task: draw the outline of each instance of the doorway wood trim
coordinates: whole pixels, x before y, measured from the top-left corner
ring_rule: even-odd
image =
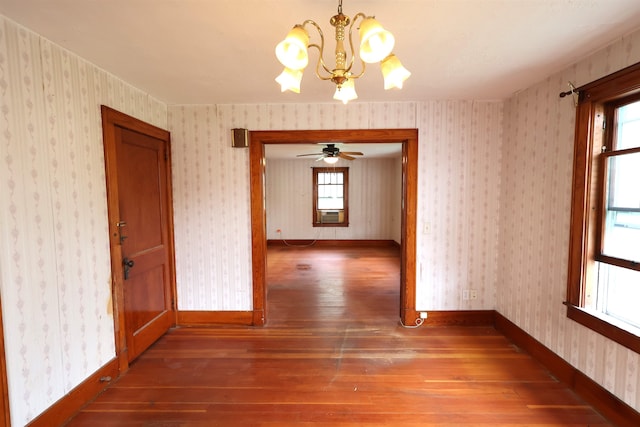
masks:
[[[401,224],[400,318],[404,325],[415,325],[419,315],[415,308],[416,286],[416,234],[418,166],[418,129],[374,129],[370,130],[253,131],[249,131],[250,167],[250,193],[252,240],[253,317],[253,325],[264,325],[267,320],[266,305],[266,258],[267,254],[265,192],[265,144],[345,143],[402,143],[402,201]]]
[[[166,143],[168,183],[167,181],[168,205],[167,219],[169,236],[167,245],[169,264],[169,278],[171,298],[172,326],[176,325],[176,303],[175,252],[173,232],[174,228],[172,205],[172,196],[170,132],[152,125],[103,105],[101,105],[107,193],[107,197],[111,258],[113,311],[115,335],[115,347],[120,373],[125,372],[129,365],[126,340],[124,300],[124,291],[122,258],[122,248],[119,242],[119,232],[117,224],[119,219],[116,143],[116,127],[127,129],[136,132],[161,140]]]
[[[9,400],[7,372],[6,369],[6,359],[4,343],[4,325],[2,315],[2,304],[0,298],[0,385],[2,396],[0,403],[0,408],[2,411],[2,417],[0,417],[0,426],[5,427],[11,427]]]

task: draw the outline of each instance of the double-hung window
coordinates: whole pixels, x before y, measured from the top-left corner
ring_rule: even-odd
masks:
[[[574,177],[567,299],[569,317],[640,353],[640,311],[637,306],[640,299],[640,64],[621,71],[580,88],[577,115],[574,161]]]
[[[313,168],[313,227],[348,227],[348,217],[348,168]]]
[[[640,311],[637,306],[640,301],[640,98],[636,96],[607,105],[604,118],[610,118],[604,129],[611,125],[611,132],[607,132],[606,145],[602,147],[601,159],[602,167],[601,177],[602,197],[600,217],[600,235],[596,259],[598,271],[597,280],[597,296],[594,302],[597,310],[640,328]]]

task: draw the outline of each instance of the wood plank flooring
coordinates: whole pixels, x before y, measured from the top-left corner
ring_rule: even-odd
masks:
[[[265,327],[180,328],[170,331],[138,359],[127,373],[68,423],[69,427],[153,426],[158,427],[195,426],[537,426],[607,426],[611,425],[492,327],[438,327],[404,328],[398,323],[399,289],[399,250],[393,247],[309,248],[271,247],[268,256],[268,321]]]

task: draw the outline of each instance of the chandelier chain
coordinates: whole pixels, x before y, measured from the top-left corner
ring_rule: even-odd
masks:
[[[338,9],[338,14],[342,14],[342,0],[339,0]]]

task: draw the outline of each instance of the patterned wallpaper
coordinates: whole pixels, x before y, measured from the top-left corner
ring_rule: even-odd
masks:
[[[569,80],[580,85],[640,60],[640,33],[633,34],[566,70],[502,102],[466,101],[430,101],[415,103],[283,104],[176,106],[169,107],[7,19],[0,17],[0,276],[12,417],[16,426],[28,422],[113,357],[113,321],[110,311],[110,281],[105,190],[99,104],[104,104],[171,131],[178,300],[180,310],[249,310],[251,306],[250,237],[248,150],[230,148],[230,128],[241,127],[253,130],[419,128],[417,272],[417,310],[496,309],[636,409],[640,409],[639,356],[566,319],[562,303],[565,287],[574,110],[570,100],[556,97]],[[463,289],[477,289],[478,300],[462,301]]]
[[[297,160],[267,159],[266,168],[266,205],[267,239],[351,239],[392,240],[400,236],[401,194],[401,158],[391,159],[367,159],[363,157],[350,162],[340,160],[336,167],[349,167],[349,227],[313,227],[311,223],[313,197],[312,186],[312,167],[327,167],[325,163],[312,160]],[[276,229],[282,229],[281,236],[276,233]],[[396,167],[400,162],[400,170]]]
[[[250,250],[250,227],[248,181],[248,149],[231,148],[230,135],[232,127],[254,130],[368,128],[420,128],[418,203],[420,213],[418,217],[417,256],[418,261],[417,308],[423,310],[494,309],[497,282],[498,202],[500,183],[500,155],[502,136],[502,102],[432,101],[421,103],[385,103],[321,104],[307,105],[297,104],[182,106],[169,106],[169,129],[172,135],[178,304],[179,310],[251,310],[251,261],[246,255]],[[462,289],[476,289],[478,300],[462,300]]]
[[[248,149],[231,148],[230,133],[232,128],[246,128],[254,130],[304,129],[369,128],[371,120],[377,120],[377,127],[415,127],[415,104],[379,104],[372,114],[373,106],[368,104],[353,104],[346,107],[339,103],[312,105],[235,105],[175,106],[169,107],[169,129],[172,134],[172,150],[178,306],[180,310],[250,310],[252,302],[251,271],[250,246],[249,164]]]
[[[505,105],[505,130],[502,154],[503,161],[499,261],[499,283],[497,291],[497,310],[566,360],[637,410],[640,410],[640,355],[617,344],[566,318],[566,309],[563,305],[566,291],[575,109],[571,98],[559,98],[559,93],[567,90],[569,81],[580,86],[640,61],[640,32],[635,32],[573,66],[548,78],[536,85],[513,96]]]
[[[495,307],[495,293],[497,282],[497,256],[498,240],[501,157],[503,110],[502,103],[463,101],[425,102],[419,105],[418,115],[420,148],[419,157],[418,233],[418,264],[417,310],[491,309]],[[464,289],[477,290],[478,300],[462,300],[462,293]]]
[[[114,357],[114,334],[110,300],[110,269],[100,105],[105,104],[166,129],[167,106],[0,15],[0,280],[12,423],[17,426],[25,424]]]
[[[222,124],[220,117],[228,112],[216,106],[197,107],[171,107],[169,111],[169,128],[172,133],[172,167],[173,177],[177,288],[178,307],[182,310],[250,310],[252,297],[250,257],[251,237],[249,194],[248,150],[231,148],[230,129]]]

